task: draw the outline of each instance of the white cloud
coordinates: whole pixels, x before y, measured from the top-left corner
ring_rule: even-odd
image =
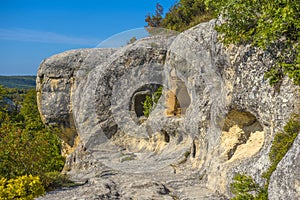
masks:
[[[95,39],[85,38],[75,37],[63,35],[51,32],[41,31],[32,30],[26,29],[1,29],[0,27],[0,40],[4,40],[23,41],[33,42],[48,43],[54,43],[67,44],[88,45],[92,45],[96,46],[99,42],[99,40]]]

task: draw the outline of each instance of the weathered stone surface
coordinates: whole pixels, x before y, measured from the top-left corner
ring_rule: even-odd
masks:
[[[72,99],[73,94],[76,89],[77,85],[82,78],[86,76],[91,69],[100,64],[116,50],[112,49],[80,49],[78,50],[72,50],[58,54],[46,59],[40,65],[37,75],[37,92],[39,109],[44,123],[48,125],[58,125],[63,129],[65,134],[61,136],[68,144],[72,146],[74,142],[74,139],[77,134],[72,112],[73,112]]]
[[[75,188],[53,192],[44,199],[61,199],[71,197],[75,199],[190,199],[228,199],[232,195],[229,190],[229,185],[236,172],[251,175],[261,186],[265,181],[260,177],[270,164],[268,154],[274,134],[282,129],[292,113],[298,112],[300,100],[299,88],[293,85],[291,80],[285,77],[277,93],[264,78],[264,72],[270,68],[274,60],[271,53],[248,46],[225,46],[217,40],[218,35],[214,28],[217,21],[213,20],[207,23],[200,24],[178,35],[156,36],[140,40],[117,50],[81,50],[68,52],[55,56],[48,61],[55,64],[48,65],[42,62],[38,76],[39,106],[46,124],[67,122],[73,120],[80,142],[75,151],[69,155],[65,167],[65,172],[69,174],[74,181],[88,183]],[[163,94],[148,119],[141,117],[141,107],[136,105],[145,95],[154,93],[149,85],[163,85]],[[85,54],[85,60],[80,65],[76,62],[70,62],[75,54]],[[76,86],[70,83],[74,77]],[[290,159],[295,155],[291,152]],[[61,69],[56,66],[66,66]]]
[[[300,142],[300,135],[298,135],[292,147],[285,156],[280,162],[271,177],[268,191],[269,199],[275,200],[294,199],[300,199],[300,150],[299,146]]]

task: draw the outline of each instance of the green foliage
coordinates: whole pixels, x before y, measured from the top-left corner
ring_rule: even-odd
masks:
[[[177,31],[183,31],[189,28],[202,22],[208,21],[208,20],[212,19],[212,15],[210,11],[206,6],[203,0],[181,0],[174,5],[170,9],[166,14],[164,18],[162,17],[163,13],[163,8],[158,4],[156,7],[156,14],[151,16],[152,15],[148,14],[145,20],[147,23],[146,29],[151,33],[151,28],[156,27],[160,27],[169,29]]]
[[[153,94],[152,96],[146,96],[146,98],[144,102],[142,103],[143,105],[143,110],[144,108],[143,112],[146,117],[150,117],[149,116],[151,112],[153,108],[154,109],[158,101],[162,94],[162,86],[160,86]]]
[[[14,179],[6,180],[8,179],[2,178],[0,180],[0,199],[14,199],[27,200],[31,200],[35,198],[44,194],[44,189],[39,177],[35,177],[31,175],[23,175],[25,176],[20,176]]]
[[[153,100],[154,104],[156,104],[160,98],[162,94],[162,91],[163,87],[161,86],[159,87],[158,88],[154,93],[153,96]]]
[[[162,21],[161,26],[168,29],[175,30],[181,32],[185,30],[202,22],[208,21],[212,19],[212,15],[209,9],[207,9],[206,4],[205,6],[204,0],[180,0],[180,1],[170,8],[169,12],[167,13],[165,17]]]
[[[269,156],[271,162],[271,166],[268,168],[267,172],[264,173],[263,176],[265,178],[269,181],[272,174],[275,171],[278,164],[282,159],[291,147],[295,139],[299,133],[300,131],[300,120],[298,116],[293,116],[290,121],[286,124],[284,128],[284,132],[276,134],[273,141]]]
[[[293,78],[295,84],[300,85],[300,36],[299,32],[300,28],[300,6],[299,1],[295,0],[288,1],[284,0],[275,0],[271,1],[265,0],[222,0],[218,1],[210,0],[205,0],[207,7],[214,11],[215,17],[221,14],[225,22],[217,28],[218,31],[224,34],[223,42],[227,44],[243,44],[250,43],[264,49],[273,49],[280,46],[280,55],[274,55],[277,62],[273,67],[265,76],[270,79],[270,83],[274,85],[280,81],[284,74],[287,74],[292,80]]]
[[[27,94],[24,99],[20,113],[22,121],[15,121],[8,119],[2,123],[0,130],[0,144],[2,151],[0,151],[0,177],[4,177],[9,179],[28,174],[37,175],[41,176],[44,173],[52,171],[60,171],[64,164],[64,159],[60,154],[61,145],[58,137],[53,133],[54,129],[46,128],[41,121],[36,104],[36,94],[34,90],[30,90]]]
[[[144,111],[143,109],[144,116],[149,117],[151,111],[153,106],[153,102],[152,97],[148,96],[146,96],[146,98],[144,102],[143,103],[143,107]]]
[[[0,145],[1,149],[0,154],[0,176],[1,180],[5,180],[5,184],[1,186],[7,188],[12,183],[17,186],[15,189],[11,189],[12,193],[8,195],[13,195],[15,190],[22,191],[22,187],[17,185],[19,184],[28,185],[36,184],[36,177],[40,177],[42,187],[48,190],[60,185],[59,182],[68,182],[66,180],[58,175],[54,176],[53,174],[59,174],[64,165],[64,159],[61,155],[61,143],[56,134],[59,130],[49,127],[45,127],[40,118],[40,115],[38,111],[35,90],[22,91],[13,89],[4,88],[0,86],[1,100],[6,99],[6,101],[2,101],[3,105],[1,108],[6,108],[8,99],[14,103],[20,105],[17,110],[0,109],[0,116],[6,116],[1,118],[0,131]],[[33,199],[31,193],[26,193],[27,196],[22,197],[21,199]],[[27,192],[32,191],[25,186]],[[52,178],[49,178],[49,173],[53,175]],[[40,186],[34,186],[38,189]],[[38,193],[33,193],[34,195]]]
[[[71,181],[70,181],[68,176],[59,172],[55,171],[51,171],[53,172],[48,172],[42,175],[41,180],[46,191],[49,191],[54,190],[58,188],[67,187],[71,187],[76,185]]]
[[[10,88],[27,89],[31,89],[35,88],[36,84],[36,76],[0,76],[0,85]]]
[[[261,190],[260,186],[256,183],[254,181],[252,178],[252,177],[244,175],[238,174],[234,176],[233,183],[230,184],[230,186],[231,192],[237,196],[231,199],[236,200],[252,200],[257,199],[253,196],[253,192],[255,194],[259,192]]]
[[[231,192],[237,196],[231,199],[238,200],[248,199],[253,200],[268,200],[268,187],[271,175],[275,171],[278,164],[282,159],[291,147],[295,139],[300,131],[300,120],[299,116],[295,115],[294,114],[284,128],[284,132],[276,134],[273,141],[269,154],[270,162],[271,160],[271,165],[268,169],[262,176],[266,179],[266,183],[262,188],[256,183],[254,181],[251,177],[244,175],[238,174],[234,177],[233,181],[230,185]]]
[[[41,130],[33,133],[24,129],[19,128],[18,125],[8,124],[3,124],[0,130],[1,138],[0,143],[1,149],[3,149],[0,153],[0,177],[13,178],[23,175],[28,174],[36,175],[41,176],[45,173],[51,171],[60,171],[64,164],[64,158],[60,154],[60,142],[57,136],[50,132],[51,131]]]

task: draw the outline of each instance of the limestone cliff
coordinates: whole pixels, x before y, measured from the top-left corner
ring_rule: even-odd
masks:
[[[264,72],[270,68],[274,60],[272,56],[274,52],[263,51],[250,46],[232,46],[226,47],[218,41],[218,35],[214,28],[217,21],[213,20],[207,23],[200,24],[180,34],[170,33],[143,39],[119,49],[89,49],[68,51],[45,60],[41,65],[38,72],[37,85],[39,108],[45,124],[57,124],[68,131],[62,138],[70,145],[74,145],[74,138],[78,135],[79,143],[68,157],[65,170],[74,181],[85,182],[83,186],[55,192],[47,195],[44,199],[68,199],[77,197],[81,199],[230,199],[229,185],[235,173],[244,173],[250,175],[260,184],[265,182],[260,176],[270,165],[268,154],[274,134],[282,130],[292,113],[299,113],[299,88],[293,85],[291,80],[284,78],[280,88],[273,89],[264,77]],[[290,199],[297,199],[295,194],[299,192],[299,176],[291,176],[284,168],[291,166],[295,172],[299,171],[299,165],[294,163],[300,144],[296,142],[272,177],[269,192],[270,198],[283,199],[279,195],[283,190],[290,195]],[[148,119],[142,114],[141,103],[154,93],[159,86],[163,86],[163,94]],[[289,182],[279,182],[280,177],[288,177]]]

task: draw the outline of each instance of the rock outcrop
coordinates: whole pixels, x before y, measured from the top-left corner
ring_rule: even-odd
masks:
[[[82,186],[53,192],[47,195],[46,199],[223,199],[227,199],[232,196],[229,190],[229,185],[235,173],[244,173],[250,175],[261,185],[263,184],[262,174],[270,165],[268,154],[274,134],[281,130],[292,114],[299,112],[299,88],[293,85],[291,80],[284,78],[281,87],[275,91],[264,77],[264,73],[272,66],[274,60],[271,53],[249,46],[232,46],[226,47],[218,41],[218,35],[214,28],[217,22],[213,20],[207,23],[200,24],[180,34],[170,33],[143,39],[119,49],[89,49],[70,51],[53,56],[42,63],[38,72],[37,85],[39,108],[45,124],[56,124],[68,130],[62,138],[76,150],[69,155],[64,169],[75,182],[87,183]],[[270,184],[271,195],[287,193],[287,184],[294,184],[294,189],[299,185],[299,181],[279,184],[278,178],[282,176],[289,180],[293,177],[286,171],[283,163],[272,177],[274,184]],[[162,95],[147,119],[143,114],[140,105],[147,96],[153,95],[159,86],[163,86]],[[298,156],[299,142],[287,154],[283,162],[297,172],[299,167],[293,160]],[[290,199],[296,198],[295,192],[289,191]],[[74,146],[74,139],[78,135],[80,142]]]

